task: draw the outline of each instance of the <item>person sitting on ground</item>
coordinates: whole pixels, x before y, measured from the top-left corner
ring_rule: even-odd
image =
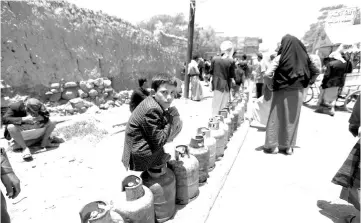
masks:
[[[49,148],[57,146],[56,144],[52,144],[49,140],[51,134],[55,128],[55,124],[49,120],[50,115],[43,104],[37,99],[33,98],[30,98],[11,104],[6,112],[3,117],[3,122],[6,126],[5,128],[4,137],[8,140],[13,139],[13,149],[23,149],[22,155],[24,160],[29,161],[33,159],[28,146],[31,146],[41,141],[40,148]]]
[[[126,127],[125,134],[124,150],[122,160],[126,170],[137,171],[145,171],[164,164],[170,159],[170,155],[165,153],[163,147],[165,143],[173,140],[178,135],[182,128],[182,123],[179,117],[179,113],[175,107],[170,107],[176,92],[177,83],[174,78],[169,74],[158,74],[153,77],[151,86],[155,93],[154,95],[148,97],[139,104],[130,117]]]
[[[132,94],[130,99],[129,108],[130,106],[130,111],[133,112],[136,107],[147,97],[151,94],[147,90],[147,79],[145,78],[139,78],[138,80],[139,88],[135,89]]]

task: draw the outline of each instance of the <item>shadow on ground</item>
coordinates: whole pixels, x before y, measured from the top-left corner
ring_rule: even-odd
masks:
[[[317,202],[317,206],[321,209],[319,212],[330,219],[334,222],[336,222],[338,219],[346,217],[348,215],[356,215],[357,210],[351,205],[341,204],[336,204],[332,203],[329,201],[322,200],[318,200]]]

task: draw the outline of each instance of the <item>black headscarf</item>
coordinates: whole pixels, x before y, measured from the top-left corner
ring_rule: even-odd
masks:
[[[274,90],[281,89],[294,84],[297,80],[301,80],[305,88],[307,86],[310,78],[309,61],[309,57],[307,51],[305,47],[300,40],[295,37],[291,35],[287,34],[282,39],[280,47],[278,51],[278,55],[281,55],[279,62],[279,65],[275,72],[274,81]]]

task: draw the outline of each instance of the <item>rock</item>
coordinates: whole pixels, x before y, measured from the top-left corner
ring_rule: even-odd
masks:
[[[109,87],[108,87],[104,89],[104,92],[113,92],[113,88]]]
[[[71,99],[69,102],[70,102],[73,108],[75,108],[79,109],[86,106],[85,105],[86,102],[82,99],[78,97],[78,98]]]
[[[98,88],[100,89],[104,89],[105,88],[104,85],[99,85]]]
[[[93,107],[88,108],[86,112],[88,114],[94,114],[98,113],[100,109],[98,108],[100,107],[95,106],[91,106]]]
[[[81,89],[78,90],[78,94],[81,98],[85,98],[88,97],[88,94],[86,93]]]
[[[78,92],[76,88],[66,88],[62,94],[62,98],[68,100],[70,100],[74,98],[78,97]]]
[[[55,89],[59,89],[60,87],[60,83],[52,83],[50,88]]]
[[[98,95],[98,91],[94,89],[91,89],[89,92],[89,96],[92,97],[96,97]]]
[[[115,106],[120,107],[122,105],[119,101],[115,101],[114,105],[115,103]]]
[[[57,89],[51,89],[51,92],[54,94],[59,93],[61,92]]]
[[[116,103],[112,100],[108,100],[107,102],[106,100],[106,104],[110,105],[114,105]]]
[[[110,105],[109,107],[109,104],[105,103],[106,104],[102,104],[98,107],[101,109],[102,109],[106,110],[109,109]]]
[[[120,93],[113,93],[112,97],[113,95],[113,99],[119,99],[120,97]]]
[[[99,88],[96,88],[96,89],[98,93],[98,94],[102,94],[103,90]]]
[[[59,92],[59,93],[52,94],[49,99],[50,101],[55,102],[59,101],[61,99],[62,93]]]
[[[127,104],[131,103],[130,102],[129,98],[128,100],[127,98],[124,103]]]
[[[87,83],[95,85],[94,84],[94,80],[92,79],[88,79]]]
[[[68,88],[77,87],[78,86],[76,82],[68,82],[64,84],[64,88]]]
[[[103,93],[104,97],[108,97],[110,95],[107,93]]]
[[[105,88],[110,87],[111,87],[111,80],[105,80],[103,81],[104,87],[107,87]]]
[[[85,113],[87,111],[87,107],[81,107],[79,110],[80,113]]]
[[[94,85],[99,86],[97,87],[102,86],[103,86],[104,82],[103,78],[98,78],[94,80]]]
[[[79,84],[80,89],[87,93],[89,92],[89,90],[87,86],[87,82],[85,81],[80,81]]]
[[[94,84],[92,83],[86,83],[86,87],[88,91],[89,91],[94,88]]]
[[[105,98],[101,96],[97,96],[95,99],[95,104],[99,106],[100,105],[106,103],[105,99],[103,99]]]
[[[53,92],[49,91],[44,94],[46,95],[50,95],[48,96],[55,94]]]

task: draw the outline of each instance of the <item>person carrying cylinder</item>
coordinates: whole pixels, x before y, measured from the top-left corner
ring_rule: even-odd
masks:
[[[168,142],[172,141],[178,135],[182,128],[182,122],[176,107],[170,107],[176,93],[177,82],[171,75],[162,73],[154,76],[152,80],[151,87],[154,91],[154,95],[148,97],[141,102],[135,109],[130,117],[126,127],[124,147],[122,162],[127,170],[136,171],[144,171],[163,164],[170,160],[170,155],[165,153],[163,146]]]

